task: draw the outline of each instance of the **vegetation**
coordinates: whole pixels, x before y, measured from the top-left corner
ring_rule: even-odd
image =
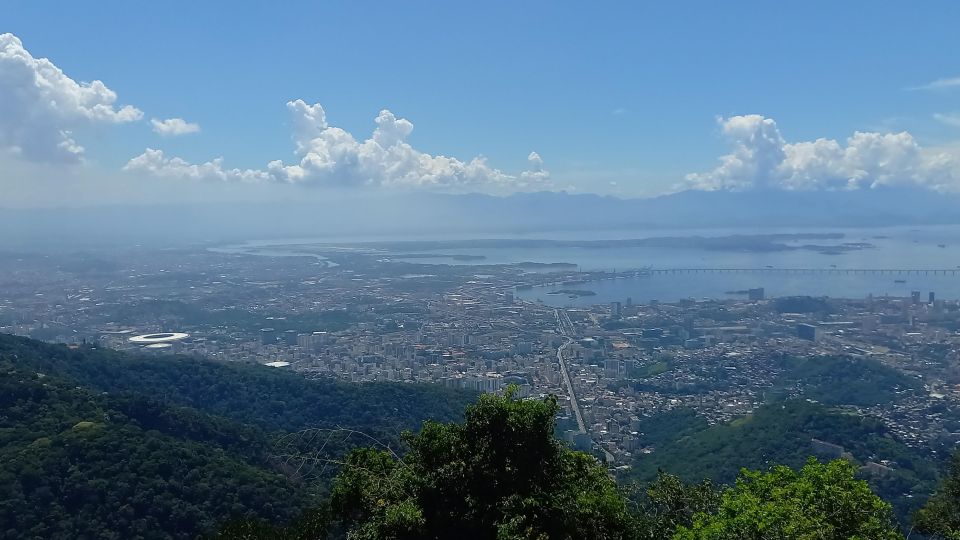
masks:
[[[290,520],[315,501],[267,463],[271,442],[259,429],[129,396],[102,396],[7,362],[0,362],[0,524],[0,538],[193,538],[231,516]]]
[[[842,539],[894,540],[904,538],[896,526],[890,506],[871,492],[865,481],[855,479],[855,466],[841,459],[825,464],[812,459],[798,472],[784,466],[775,466],[766,473],[746,470],[741,473],[734,487],[724,492],[718,510],[713,513],[700,513],[695,516],[691,527],[679,526],[674,540],[761,540],[778,538],[798,540]]]
[[[857,460],[891,459],[892,473],[870,482],[903,513],[910,493],[931,493],[937,473],[930,459],[893,441],[879,421],[842,414],[821,404],[795,400],[761,407],[752,415],[729,425],[709,426],[689,408],[642,420],[643,443],[656,449],[637,462],[631,477],[647,487],[620,487],[589,454],[572,451],[553,437],[558,406],[554,398],[522,401],[508,395],[476,397],[431,386],[375,384],[356,385],[307,380],[291,372],[178,357],[142,358],[83,346],[76,350],[0,335],[0,538],[195,538],[222,526],[219,538],[295,540],[330,538],[602,538],[606,539],[899,538],[891,509],[855,477]],[[950,476],[915,519],[921,531],[943,538],[957,538],[960,462],[958,457]],[[843,445],[849,453],[846,460],[828,463],[809,461],[812,437]],[[314,435],[341,431],[303,431],[317,427],[364,431],[364,442]],[[300,465],[309,462],[340,473],[309,474]]]
[[[552,436],[557,406],[555,399],[516,401],[509,393],[505,396],[486,395],[467,410],[464,424],[426,423],[419,434],[407,434],[411,451],[402,457],[379,449],[355,449],[336,480],[331,505],[317,514],[309,533],[345,534],[350,539],[412,539],[435,538],[493,539],[731,539],[901,539],[890,506],[874,495],[864,481],[855,479],[856,467],[843,459],[824,464],[810,458],[799,472],[780,465],[763,472],[742,470],[734,487],[719,490],[709,481],[689,485],[662,471],[636,501],[616,486],[596,460],[558,444]],[[298,539],[311,537],[304,528],[274,529],[259,523],[231,524],[229,534],[248,539]]]
[[[831,313],[831,307],[825,298],[818,298],[807,296],[795,296],[793,297],[781,297],[777,298],[773,301],[774,307],[779,313]]]
[[[425,418],[447,421],[460,418],[465,405],[474,400],[476,394],[448,389],[435,385],[405,385],[384,383],[350,384],[329,379],[309,380],[296,373],[259,366],[201,360],[180,356],[165,357],[160,361],[153,357],[144,357],[89,347],[73,349],[0,334],[0,358],[14,359],[21,365],[42,373],[59,375],[92,390],[112,393],[131,392],[155,397],[169,403],[259,426],[263,429],[288,432],[321,427],[343,427],[363,430],[379,436],[395,435],[406,429],[416,429]]]
[[[936,493],[931,497],[924,507],[917,511],[914,517],[914,521],[918,530],[922,533],[930,535],[934,538],[941,538],[947,540],[960,540],[960,451],[953,455],[949,471]]]
[[[735,481],[741,468],[764,469],[776,464],[797,468],[802,466],[814,451],[810,441],[814,438],[842,446],[854,458],[863,462],[885,460],[894,462],[889,475],[870,479],[875,489],[895,507],[900,517],[905,518],[921,503],[924,495],[932,492],[937,480],[937,463],[925,453],[908,447],[891,438],[881,421],[842,413],[819,404],[795,400],[763,406],[750,415],[734,422],[706,427],[689,410],[673,411],[660,418],[646,419],[642,426],[641,444],[654,446],[654,453],[639,456],[623,479],[644,482],[652,481],[660,470],[675,474],[688,481],[695,481],[706,478],[721,484],[729,484]],[[679,427],[673,432],[670,426],[675,423]]]
[[[296,432],[310,427],[359,428],[369,433],[382,433],[385,442],[398,446],[397,432],[418,427],[425,418],[457,419],[474,395],[430,386],[378,384],[352,385],[329,381],[310,381],[293,373],[257,366],[243,366],[176,357],[145,358],[85,347],[74,350],[0,334],[0,538],[194,538],[233,518],[247,524],[267,520],[283,524],[323,501],[330,475],[306,475],[278,459],[278,454],[311,451],[317,459],[336,460],[365,439],[338,437],[317,449]]]
[[[343,521],[352,538],[615,538],[628,538],[631,522],[626,503],[605,471],[591,456],[564,448],[553,436],[554,420],[559,409],[555,399],[525,402],[486,394],[477,404],[468,407],[464,424],[426,423],[419,434],[408,436],[411,451],[401,458],[380,450],[355,450],[335,484],[332,502],[334,510]]]
[[[669,538],[681,527],[690,527],[693,523],[694,516],[711,514],[717,510],[721,499],[721,493],[715,485],[707,479],[698,484],[686,484],[677,477],[660,471],[654,482],[648,485],[641,496],[636,515],[637,523],[635,530],[637,540],[659,540]]]
[[[784,360],[785,370],[776,383],[780,391],[796,390],[807,398],[830,405],[842,404],[860,406],[869,406],[901,399],[903,394],[910,393],[922,390],[922,385],[919,381],[874,360],[829,356],[817,356],[802,358],[790,357]]]
[[[152,322],[166,320],[178,320],[188,326],[229,327],[248,332],[255,332],[264,327],[271,327],[278,331],[293,330],[300,332],[327,331],[334,331],[346,329],[354,318],[348,313],[341,310],[333,310],[296,314],[276,315],[236,309],[225,309],[209,310],[197,305],[179,301],[160,300],[152,299],[107,309],[102,314],[104,320],[114,320]]]

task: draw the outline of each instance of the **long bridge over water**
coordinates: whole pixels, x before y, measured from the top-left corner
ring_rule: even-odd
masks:
[[[585,271],[560,277],[550,274],[544,274],[519,287],[548,286],[573,286],[590,282],[612,279],[697,274],[743,274],[802,275],[826,277],[837,276],[870,275],[876,276],[883,275],[906,281],[906,276],[960,276],[960,267],[952,268],[783,268],[774,267],[742,268],[719,267],[711,268],[702,267],[684,268],[657,268],[648,267],[619,271]]]
[[[948,275],[955,276],[960,275],[960,268],[938,269],[879,268],[775,268],[765,267],[763,268],[649,268],[637,270],[630,270],[619,274],[630,276],[637,275],[701,274],[740,273],[793,274],[814,274],[853,275]]]

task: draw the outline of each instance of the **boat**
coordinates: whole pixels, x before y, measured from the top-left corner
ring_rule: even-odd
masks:
[[[894,283],[898,283],[901,284],[906,283],[906,280],[904,279],[896,279],[895,278]]]
[[[937,245],[939,246],[937,247],[941,248],[945,248],[947,247],[946,244],[941,243]]]

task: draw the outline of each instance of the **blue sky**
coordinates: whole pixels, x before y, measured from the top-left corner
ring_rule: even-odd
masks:
[[[907,130],[918,146],[947,148],[960,138],[960,127],[948,123],[960,110],[960,89],[909,90],[937,80],[960,76],[958,2],[632,2],[610,3],[560,2],[132,2],[61,3],[6,1],[1,32],[12,32],[35,58],[47,57],[75,81],[101,80],[118,95],[117,105],[130,104],[143,111],[144,120],[105,129],[74,129],[89,161],[112,171],[151,147],[194,164],[222,156],[226,167],[261,169],[271,160],[295,161],[287,102],[298,99],[323,105],[328,121],[362,139],[370,136],[379,110],[388,109],[416,126],[406,141],[422,152],[467,160],[483,154],[492,166],[516,174],[527,166],[531,150],[542,158],[553,188],[626,195],[648,195],[670,190],[688,174],[712,170],[731,145],[717,119],[754,114],[773,120],[785,141],[844,140],[856,131],[883,133]],[[200,134],[161,138],[151,131],[146,119],[173,117],[200,124]]]

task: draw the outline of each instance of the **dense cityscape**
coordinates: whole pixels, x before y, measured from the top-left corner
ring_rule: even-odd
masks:
[[[791,359],[824,358],[834,362],[870,358],[905,376],[893,399],[845,405],[852,412],[881,419],[904,444],[916,446],[956,443],[960,434],[955,412],[960,404],[959,303],[937,298],[936,291],[916,291],[910,296],[842,299],[805,297],[766,298],[762,287],[732,299],[686,299],[675,303],[622,301],[585,307],[558,307],[518,298],[515,291],[551,284],[551,289],[586,295],[592,281],[628,277],[609,272],[579,272],[564,265],[530,270],[530,265],[424,264],[407,262],[375,250],[336,248],[314,256],[271,257],[256,253],[223,253],[208,249],[148,250],[139,248],[107,255],[25,255],[3,258],[0,331],[75,345],[84,343],[154,355],[176,353],[294,370],[311,377],[333,377],[352,382],[387,381],[428,383],[483,392],[500,392],[515,384],[518,396],[556,395],[562,397],[561,435],[573,446],[598,453],[610,467],[628,466],[639,455],[655,452],[640,428],[644,419],[672,409],[689,408],[713,425],[748,415],[774,395],[805,398],[803,384],[784,384]],[[628,279],[658,279],[639,270]]]

